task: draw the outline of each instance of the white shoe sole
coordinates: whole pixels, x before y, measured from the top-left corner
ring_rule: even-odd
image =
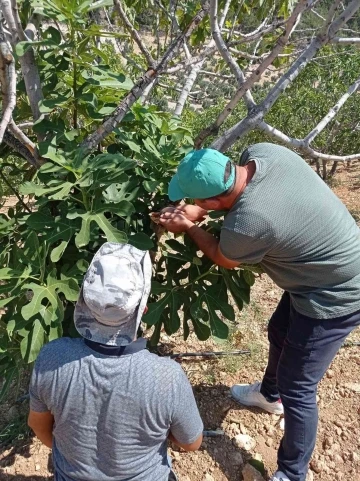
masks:
[[[282,415],[283,413],[283,408],[281,404],[275,403],[274,402],[274,406],[265,406],[259,402],[253,401],[255,402],[249,402],[245,400],[239,399],[233,391],[233,387],[231,387],[230,390],[232,398],[240,404],[251,407],[258,407],[266,411],[271,414]]]

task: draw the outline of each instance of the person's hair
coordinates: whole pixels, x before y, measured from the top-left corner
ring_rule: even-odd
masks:
[[[218,199],[222,197],[226,197],[232,193],[235,187],[237,174],[236,166],[230,161],[228,161],[225,167],[224,178],[224,183],[226,184],[231,174],[233,169],[235,169],[235,173],[234,180],[232,184],[227,190],[220,194],[206,199],[207,200],[213,200]]]

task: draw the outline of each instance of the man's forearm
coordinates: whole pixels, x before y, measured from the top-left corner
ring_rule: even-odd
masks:
[[[186,232],[189,236],[196,244],[199,248],[205,255],[207,257],[215,263],[217,262],[217,254],[218,250],[219,242],[214,236],[199,227],[193,224]]]

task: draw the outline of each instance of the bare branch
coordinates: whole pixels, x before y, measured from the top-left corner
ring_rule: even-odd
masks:
[[[227,64],[230,70],[234,75],[238,83],[241,84],[243,83],[243,75],[239,66],[236,61],[232,58],[231,54],[225,43],[224,39],[222,37],[220,27],[218,23],[218,16],[217,12],[218,4],[217,0],[211,0],[210,5],[210,18],[212,33],[213,38],[220,53],[223,58]]]
[[[31,48],[25,52],[25,53],[19,60],[25,84],[26,92],[28,96],[30,105],[34,119],[35,120],[40,119],[39,103],[43,98],[40,77],[36,63],[33,49]],[[16,0],[0,0],[0,4],[7,24],[11,31],[12,35],[12,44],[14,49],[18,39],[23,40],[28,38],[32,40],[34,39],[39,19],[39,16],[32,16],[24,32],[21,25]],[[43,136],[38,133],[38,139],[42,140]]]
[[[0,124],[0,143],[2,142],[5,131],[12,118],[12,113],[16,105],[16,78],[15,61],[9,46],[6,40],[4,32],[0,22],[0,77],[2,96],[2,116]]]
[[[328,113],[317,125],[305,138],[304,140],[306,144],[310,144],[324,129],[328,124],[337,114],[340,109],[345,103],[351,95],[358,91],[360,87],[360,78],[350,86],[348,90],[340,99],[329,111]]]
[[[128,18],[121,4],[120,0],[114,0],[114,4],[115,10],[125,25],[131,36],[138,46],[145,58],[149,67],[154,67],[155,61],[146,46],[141,39],[137,31],[132,24]]]
[[[299,1],[287,22],[285,31],[281,37],[279,37],[274,48],[270,53],[251,74],[240,87],[227,105],[217,118],[213,124],[201,131],[195,141],[196,148],[200,148],[206,138],[211,135],[216,133],[220,127],[232,112],[243,96],[261,77],[264,72],[279,55],[286,45],[300,15],[313,4],[315,0],[299,0]]]
[[[359,44],[360,42],[360,37],[335,37],[332,39],[332,43],[335,43],[343,45]]]
[[[265,115],[291,82],[295,79],[308,63],[313,59],[320,48],[330,42],[335,36],[338,30],[342,28],[347,22],[356,12],[360,8],[360,4],[358,0],[352,0],[344,11],[331,23],[326,22],[318,35],[302,53],[289,69],[278,81],[263,101],[249,113],[249,116],[232,127],[219,138],[213,142],[212,147],[224,152],[239,138],[247,132],[247,126],[250,125],[254,128],[263,120]]]
[[[12,133],[7,130],[4,135],[3,140],[6,144],[19,154],[25,159],[32,165],[38,167],[42,164],[37,159],[33,153],[15,137]]]
[[[18,140],[32,153],[37,160],[39,160],[39,159],[36,152],[35,145],[24,133],[15,123],[12,119],[11,120],[8,127],[9,129],[17,139]]]
[[[295,149],[306,154],[310,157],[316,159],[322,159],[328,161],[344,162],[353,160],[360,159],[360,153],[356,154],[351,154],[343,156],[339,156],[330,154],[326,154],[319,152],[312,148],[302,140],[292,138],[275,128],[262,121],[257,126],[257,128],[272,137],[291,148]]]
[[[207,13],[210,5],[205,1],[201,10],[197,13],[183,33],[179,35],[167,50],[161,60],[155,68],[151,68],[139,79],[131,90],[127,95],[120,103],[111,116],[94,132],[85,139],[81,146],[85,155],[90,152],[117,127],[124,117],[127,112],[144,91],[149,84],[164,71],[167,65],[175,55],[179,48],[183,43],[191,34]]]

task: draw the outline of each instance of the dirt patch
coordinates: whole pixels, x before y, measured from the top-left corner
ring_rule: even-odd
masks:
[[[280,291],[266,275],[257,280],[252,292],[251,304],[239,314],[230,341],[218,344],[211,340],[201,344],[192,334],[185,344],[180,336],[168,337],[162,334],[163,349],[175,352],[235,349],[250,349],[252,355],[214,360],[183,362],[183,366],[192,384],[206,430],[222,429],[224,433],[221,437],[205,438],[202,448],[196,453],[184,453],[174,447],[170,447],[170,454],[180,481],[239,481],[244,464],[251,459],[263,462],[267,474],[271,474],[276,468],[276,454],[282,434],[280,417],[264,413],[257,409],[246,409],[235,403],[229,396],[229,388],[233,383],[260,381],[266,363],[268,346],[266,328],[268,319],[275,308],[281,295]],[[311,474],[313,481],[360,480],[360,346],[342,348],[319,387],[318,400],[320,415],[318,438],[313,458]],[[23,444],[3,450],[0,454],[0,481],[43,481],[51,479],[50,451],[34,438]],[[360,162],[354,162],[350,167],[340,166],[339,171],[333,182],[332,188],[354,215],[360,214]],[[237,434],[249,434],[257,443],[251,451],[245,451],[235,446],[233,439]],[[360,330],[356,329],[348,340],[360,342]]]

